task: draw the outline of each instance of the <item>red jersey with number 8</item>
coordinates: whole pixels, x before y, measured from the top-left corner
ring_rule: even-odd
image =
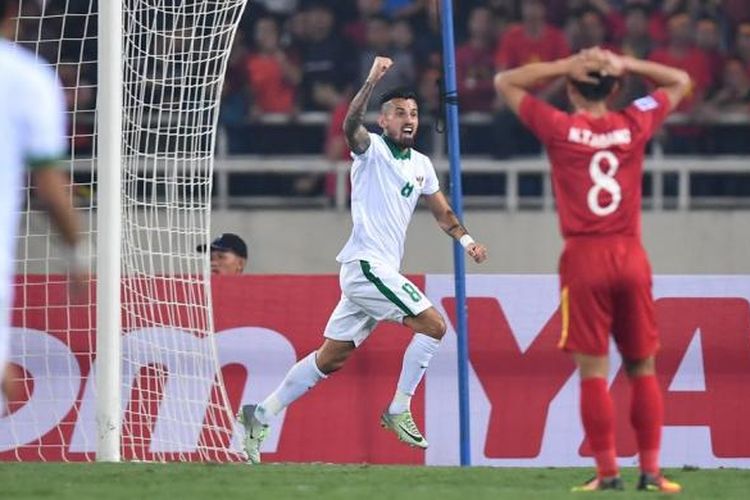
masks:
[[[624,110],[597,117],[581,112],[570,114],[559,110],[529,94],[522,99],[519,115],[522,121],[539,139],[545,146],[552,166],[552,179],[563,237],[616,235],[640,237],[641,186],[645,144],[658,129],[670,110],[668,96],[660,90],[635,101]]]

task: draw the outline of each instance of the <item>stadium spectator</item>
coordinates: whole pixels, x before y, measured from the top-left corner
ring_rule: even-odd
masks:
[[[245,38],[244,30],[238,30],[230,52],[222,93],[220,108],[220,124],[228,126],[241,126],[248,118],[250,106],[250,94],[246,74],[246,62],[249,52]]]
[[[495,100],[493,82],[494,71],[493,52],[495,41],[495,29],[493,13],[488,8],[479,6],[473,9],[469,17],[468,26],[469,39],[456,49],[456,71],[461,110],[470,111],[488,111],[491,103]]]
[[[569,46],[562,31],[547,23],[545,19],[545,4],[540,0],[529,0],[523,2],[521,10],[522,20],[521,24],[509,28],[503,35],[498,44],[495,55],[495,63],[496,69],[501,70],[517,67],[532,62],[552,60],[569,55]]]
[[[642,59],[644,59],[648,57],[653,47],[653,41],[649,34],[649,12],[647,6],[640,4],[633,4],[625,7],[623,18],[624,26],[624,33],[622,37],[620,50],[623,54]]]
[[[713,82],[713,77],[710,73],[710,66],[707,56],[694,45],[693,24],[687,12],[681,11],[671,15],[668,21],[669,33],[669,41],[667,46],[653,50],[649,60],[686,71],[691,79],[691,87],[689,92],[677,107],[677,111],[689,115],[700,105]],[[695,153],[700,152],[702,128],[694,125],[670,126],[669,135],[665,144],[665,151],[672,153]]]
[[[748,20],[739,24],[736,31],[735,42],[735,50],[737,55],[742,59],[749,74],[750,74],[750,20]]]
[[[417,79],[420,68],[420,65],[416,59],[415,37],[415,33],[411,23],[404,19],[400,19],[393,22],[390,35],[394,58],[405,63],[408,58],[412,69],[411,73],[413,74],[411,85],[413,86]]]
[[[402,52],[409,53],[411,58],[413,52],[414,38],[414,31],[411,24],[406,20],[400,19],[392,23],[390,35],[392,46],[395,52]]]
[[[299,57],[303,53],[303,49],[307,43],[308,39],[308,10],[298,10],[286,19],[283,24],[284,28],[282,34],[282,45]]]
[[[301,48],[303,77],[302,82],[302,100],[304,108],[310,110],[323,110],[322,104],[315,101],[313,96],[314,86],[319,83],[333,84],[336,88],[342,88],[351,82],[350,56],[348,48],[342,43],[334,30],[335,24],[334,13],[326,3],[318,2],[309,7],[305,15],[304,35],[305,39]]]
[[[747,0],[721,0],[721,7],[727,20],[732,23],[732,27],[735,27],[741,23],[750,21],[750,2]]]
[[[209,246],[210,252],[210,259],[211,273],[217,275],[239,275],[243,273],[247,264],[248,254],[247,246],[244,240],[234,233],[223,233],[212,241]],[[206,245],[198,245],[197,251],[203,253],[206,251]]]
[[[431,68],[438,68],[442,67],[442,30],[440,21],[439,2],[428,2],[425,10],[423,21],[415,32],[414,55],[421,71]]]
[[[257,117],[267,113],[273,113],[292,114],[295,109],[295,98],[296,88],[301,80],[301,71],[297,63],[281,48],[280,43],[279,29],[276,20],[272,17],[264,17],[255,22],[254,49],[248,56],[246,62],[246,68],[252,100],[251,117]]]
[[[357,0],[356,4],[357,8],[357,14],[356,18],[348,22],[343,28],[342,33],[345,38],[353,42],[354,46],[361,49],[365,47],[366,43],[366,24],[368,19],[374,16],[383,14],[383,0]]]
[[[736,57],[726,59],[721,80],[723,84],[713,92],[702,106],[698,109],[698,118],[707,121],[715,121],[722,115],[730,114],[750,120],[750,77],[747,73],[742,60]],[[750,143],[746,126],[728,125],[718,124],[711,129],[711,146],[710,153],[721,154],[750,154]]]
[[[615,47],[607,43],[607,32],[604,17],[600,11],[591,7],[585,7],[578,12],[577,15],[573,16],[569,25],[568,36],[571,48],[573,52],[586,48],[595,47],[600,47],[619,52]]]
[[[324,154],[326,158],[333,162],[350,159],[348,146],[347,147],[342,127],[348,106],[348,100],[351,96],[347,94],[340,92],[330,84],[322,84],[317,86],[315,90],[316,100],[322,103],[331,113],[327,128],[324,150]]]
[[[545,3],[539,0],[524,1],[521,7],[522,22],[518,25],[509,27],[500,39],[495,56],[495,65],[497,70],[505,70],[533,62],[550,61],[569,55],[569,45],[562,31],[546,22]],[[507,158],[517,154],[524,155],[532,155],[541,153],[541,144],[520,122],[515,114],[502,104],[500,95],[498,96],[499,110],[494,119],[494,125],[496,140],[493,154],[497,158]],[[550,84],[536,88],[537,95],[546,100],[553,100],[560,97],[564,86],[564,79],[558,79]]]
[[[369,73],[372,62],[377,55],[386,56],[393,60],[393,67],[383,77],[376,92],[381,92],[385,89],[414,86],[416,82],[416,64],[410,51],[394,49],[392,42],[392,22],[384,16],[373,16],[366,22],[366,34],[367,40],[366,47],[359,55],[359,84],[364,83]],[[378,108],[377,102],[371,100],[369,110],[374,110]]]
[[[720,80],[724,67],[724,55],[721,46],[721,37],[719,25],[715,18],[709,16],[705,16],[698,19],[695,25],[695,41],[696,47],[702,51],[708,59],[709,71],[716,81]]]
[[[659,5],[651,0],[625,0],[619,9],[611,9],[607,14],[607,23],[613,40],[620,40],[624,37],[627,30],[625,17],[632,8],[638,8],[645,9],[647,17],[648,34],[654,45],[662,45],[666,40],[666,18],[680,6],[680,0],[677,3],[667,0]]]
[[[295,11],[298,7],[298,0],[255,0],[254,5],[251,6],[253,10],[260,8],[266,9],[264,10],[275,15],[289,15]]]
[[[625,32],[621,41],[620,50],[622,54],[641,59],[646,59],[652,50],[653,42],[649,34],[649,12],[646,6],[639,3],[635,3],[625,7],[623,18]],[[621,90],[613,97],[612,105],[614,109],[622,109],[637,98],[646,95],[648,91],[647,82],[639,76],[627,73],[621,79]]]
[[[398,18],[412,18],[416,17],[423,12],[425,8],[426,0],[384,0],[384,12],[389,16],[395,19]]]

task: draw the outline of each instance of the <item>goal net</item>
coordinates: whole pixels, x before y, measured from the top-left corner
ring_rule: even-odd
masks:
[[[15,302],[11,338],[11,363],[5,375],[11,393],[0,420],[0,460],[94,460],[102,431],[120,432],[119,453],[125,460],[200,460],[223,461],[239,459],[232,409],[224,387],[213,332],[208,258],[196,248],[208,242],[215,133],[224,75],[235,33],[247,0],[121,0],[122,32],[105,35],[122,38],[122,92],[119,166],[96,160],[101,143],[97,133],[106,127],[96,115],[102,104],[97,102],[101,40],[96,27],[101,20],[96,0],[20,0],[14,39],[55,69],[64,87],[68,108],[69,156],[64,163],[72,178],[71,196],[85,222],[85,247],[91,256],[92,286],[83,297],[70,297],[59,242],[34,197],[28,182],[17,241]],[[119,388],[97,387],[97,372],[108,367],[97,360],[96,285],[101,279],[96,231],[109,223],[96,217],[103,204],[99,172],[119,167],[120,203],[120,308]],[[103,429],[96,399],[117,392],[116,429]]]

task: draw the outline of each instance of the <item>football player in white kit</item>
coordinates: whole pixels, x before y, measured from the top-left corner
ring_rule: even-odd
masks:
[[[445,320],[419,289],[399,272],[406,232],[419,197],[423,196],[441,228],[451,236],[461,242],[469,256],[479,263],[486,259],[486,247],[475,242],[461,224],[440,191],[437,176],[429,158],[412,148],[417,131],[419,118],[416,97],[411,91],[393,90],[383,96],[378,125],[384,130],[382,135],[369,133],[363,125],[365,111],[376,84],[393,63],[388,57],[376,57],[366,82],[351,102],[344,124],[344,131],[354,160],[351,171],[351,206],[353,225],[351,236],[337,258],[341,265],[340,280],[342,295],[326,326],[322,346],[292,367],[279,387],[259,404],[242,406],[238,418],[245,428],[244,448],[250,463],[260,463],[260,445],[267,434],[270,420],[314,385],[342,367],[355,348],[364,342],[379,321],[387,320],[404,324],[416,332],[404,355],[402,369],[393,400],[381,417],[381,425],[395,433],[400,440],[412,446],[426,449],[428,444],[412,419],[410,401],[446,330]]]
[[[79,222],[72,206],[66,185],[68,181],[66,175],[54,168],[66,152],[65,123],[65,101],[62,89],[53,70],[37,61],[33,53],[17,46],[7,39],[14,31],[15,23],[11,16],[15,2],[11,0],[0,0],[0,373],[3,395],[7,395],[9,383],[5,370],[9,356],[11,309],[13,303],[14,259],[23,183],[26,169],[31,169],[36,195],[43,203],[64,241],[74,279],[72,283],[80,289],[86,277],[83,272],[86,265],[78,249]]]

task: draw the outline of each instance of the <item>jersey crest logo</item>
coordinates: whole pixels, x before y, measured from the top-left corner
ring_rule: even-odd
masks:
[[[634,101],[635,106],[641,111],[644,112],[649,111],[658,107],[659,105],[657,101],[651,96],[645,96]]]
[[[413,191],[414,187],[414,185],[408,182],[407,182],[400,191],[401,195],[407,198],[410,196]]]
[[[424,176],[417,176],[416,179],[417,184],[421,187],[423,186],[424,182]]]

